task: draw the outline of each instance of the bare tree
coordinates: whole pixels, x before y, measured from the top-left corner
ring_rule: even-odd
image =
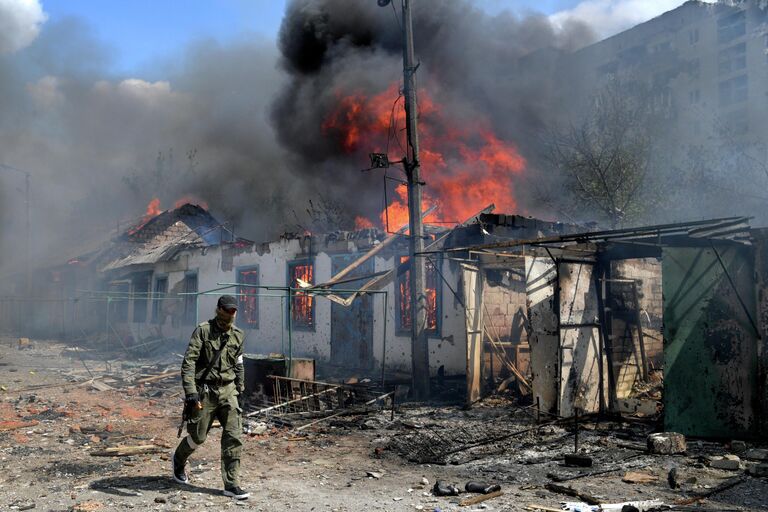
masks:
[[[301,229],[313,233],[326,233],[341,229],[353,229],[354,224],[354,220],[346,207],[339,201],[319,193],[316,199],[307,201],[309,205],[305,211],[305,221],[294,211],[294,215],[296,219],[296,226]]]
[[[582,211],[587,210],[615,228],[643,216],[652,205],[647,193],[651,163],[652,136],[650,128],[653,102],[648,101],[649,95],[634,91],[629,93],[625,84],[615,79],[610,81],[595,95],[591,110],[580,124],[572,124],[563,130],[553,131],[546,136],[544,160],[565,179],[565,194],[571,193],[571,208]]]

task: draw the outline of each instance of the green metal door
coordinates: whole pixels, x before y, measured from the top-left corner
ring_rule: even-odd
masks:
[[[750,437],[755,431],[755,407],[757,396],[757,336],[754,325],[756,314],[754,287],[754,259],[750,247],[720,244],[715,248],[663,248],[664,343],[664,415],[665,429],[695,436],[719,438]]]

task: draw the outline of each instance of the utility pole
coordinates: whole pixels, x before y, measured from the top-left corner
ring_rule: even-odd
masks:
[[[406,120],[407,152],[404,162],[407,179],[410,235],[409,242],[409,260],[410,266],[409,277],[412,344],[411,348],[412,364],[412,381],[415,398],[425,399],[429,396],[429,385],[430,381],[427,327],[427,301],[425,287],[425,262],[423,256],[415,256],[422,252],[424,247],[423,226],[421,212],[423,183],[420,174],[418,126],[418,113],[415,74],[417,67],[415,63],[411,4],[411,0],[401,0],[403,27],[403,59],[404,89]]]

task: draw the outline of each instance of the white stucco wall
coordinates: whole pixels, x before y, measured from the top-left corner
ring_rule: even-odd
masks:
[[[222,247],[184,251],[172,261],[158,264],[155,269],[155,275],[167,275],[170,293],[179,287],[187,272],[198,272],[198,291],[212,290],[220,287],[217,283],[235,283],[238,268],[259,266],[259,285],[286,286],[288,262],[306,258],[298,239],[277,241],[233,256],[230,270],[223,270]],[[441,314],[439,335],[429,337],[430,368],[433,375],[440,366],[444,366],[446,375],[464,374],[466,370],[466,338],[463,306],[455,299],[451,288],[459,292],[457,264],[443,261],[442,272],[452,287],[440,281]],[[250,353],[284,353],[288,351],[287,317],[284,299],[263,296],[258,299],[258,328],[247,328],[246,351]],[[331,356],[331,301],[318,296],[315,300],[315,325],[313,330],[293,329],[293,354],[298,357],[310,357],[327,362]],[[388,293],[386,367],[410,372],[411,367],[411,342],[409,333],[396,332],[397,298],[394,280],[384,288]],[[374,368],[380,371],[384,340],[384,296],[376,293],[373,298],[373,346]],[[217,298],[220,294],[236,292],[235,287],[199,297],[198,306],[198,322],[204,321],[213,315]],[[313,255],[315,283],[331,279],[332,261],[329,254],[322,252]],[[163,327],[164,335],[171,336],[188,331],[183,338],[191,333],[193,325],[174,325],[168,316]],[[395,257],[374,257],[374,272],[392,269]],[[258,293],[275,296],[282,295],[282,291],[261,289]],[[355,248],[351,243],[349,248],[354,252]],[[179,303],[180,312],[184,307]]]

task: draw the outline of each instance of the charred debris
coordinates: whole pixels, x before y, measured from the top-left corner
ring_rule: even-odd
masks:
[[[94,390],[130,389],[154,398],[178,394],[177,352],[194,324],[203,320],[220,292],[235,293],[241,302],[239,322],[248,332],[246,433],[260,437],[288,431],[294,440],[369,430],[374,458],[396,457],[415,464],[461,464],[468,480],[542,487],[555,496],[573,496],[572,510],[592,510],[607,502],[599,483],[608,476],[653,494],[653,500],[626,500],[639,510],[655,510],[665,504],[683,510],[695,503],[716,502],[768,475],[765,448],[765,330],[766,230],[751,228],[747,218],[732,218],[604,231],[484,211],[453,229],[427,225],[426,261],[429,309],[431,400],[410,402],[406,236],[373,229],[322,234],[287,234],[275,242],[258,244],[235,236],[200,206],[185,205],[150,218],[80,255],[36,273],[38,304],[45,312],[33,326],[12,323],[24,301],[6,299],[0,304],[4,326],[20,337],[18,349],[34,347],[36,338],[66,340],[65,354],[84,367],[70,376],[72,384]],[[120,457],[156,448],[139,444],[99,453]]]

